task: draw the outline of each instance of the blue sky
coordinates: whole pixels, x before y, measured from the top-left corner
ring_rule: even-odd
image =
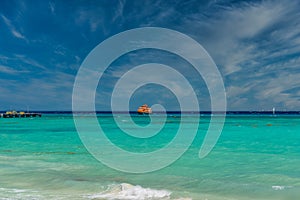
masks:
[[[89,52],[101,42],[113,35],[129,29],[143,27],[162,27],[172,29],[184,33],[199,42],[207,51],[215,62],[223,78],[227,97],[227,110],[270,110],[275,107],[279,110],[300,110],[300,1],[227,1],[223,0],[209,1],[192,0],[188,1],[124,1],[25,1],[18,1],[2,0],[0,4],[0,110],[29,108],[33,110],[71,110],[73,84],[79,67]],[[188,64],[170,54],[153,51],[142,51],[130,53],[115,61],[107,72],[104,78],[105,84],[99,89],[96,101],[98,110],[109,110],[110,100],[108,95],[117,79],[131,66],[151,61],[161,62],[179,68],[185,68]],[[160,103],[170,110],[176,109],[178,104],[174,99],[174,95],[164,88],[148,85],[136,92],[132,97],[131,108],[137,107],[138,103],[146,101],[150,104]],[[186,77],[193,82],[194,89],[197,93],[201,106],[204,110],[209,110],[208,92],[201,78],[194,77],[194,70],[183,70]],[[145,92],[151,90],[151,96],[146,97]]]

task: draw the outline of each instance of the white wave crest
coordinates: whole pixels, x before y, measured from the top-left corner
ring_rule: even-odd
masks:
[[[273,188],[271,189],[278,190],[282,190],[290,188],[292,188],[292,186],[282,186],[276,185],[271,187]]]
[[[36,192],[37,191],[21,189],[11,188],[0,188],[0,200],[21,200],[26,199],[35,200],[39,200],[43,197]]]
[[[147,200],[170,199],[171,192],[170,192],[166,190],[159,190],[148,188],[144,188],[138,185],[136,186],[130,184],[124,183],[120,184],[117,184],[109,186],[109,188],[105,191],[99,194],[95,194],[88,197],[91,199],[97,199],[118,200]]]

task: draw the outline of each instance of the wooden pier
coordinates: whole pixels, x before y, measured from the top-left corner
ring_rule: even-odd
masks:
[[[5,112],[7,113],[2,113],[0,114],[0,118],[27,118],[40,117],[43,115],[40,113],[35,113],[23,112],[9,111]]]

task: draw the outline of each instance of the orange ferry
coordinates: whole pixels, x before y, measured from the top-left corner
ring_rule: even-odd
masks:
[[[152,109],[150,107],[149,108],[147,104],[143,104],[145,105],[140,106],[137,111],[139,115],[140,114],[151,114],[152,113]]]

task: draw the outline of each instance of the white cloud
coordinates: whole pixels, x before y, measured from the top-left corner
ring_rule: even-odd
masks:
[[[17,74],[20,73],[16,70],[15,70],[12,68],[6,66],[0,65],[0,73],[13,74]]]
[[[225,84],[227,87],[227,94],[230,108],[235,108],[246,109],[250,107],[258,109],[265,107],[267,103],[272,104],[282,104],[286,107],[295,109],[298,105],[296,95],[285,92],[285,90],[295,88],[299,86],[300,82],[295,78],[300,76],[299,68],[300,60],[292,55],[300,52],[300,22],[299,3],[296,1],[282,2],[284,1],[266,1],[254,2],[250,3],[242,2],[223,7],[214,6],[218,3],[209,5],[209,11],[185,13],[180,14],[181,10],[171,6],[170,8],[162,8],[160,2],[157,2],[157,14],[153,14],[153,9],[142,10],[141,12],[128,15],[124,15],[122,5],[115,16],[122,15],[130,21],[133,17],[142,19],[148,16],[147,19],[142,22],[141,26],[151,26],[164,25],[168,28],[177,18],[177,23],[173,26],[175,29],[186,33],[194,38],[207,49],[219,68],[225,80]],[[117,77],[124,72],[114,72],[113,76]],[[291,77],[288,81],[283,81],[282,78]],[[291,72],[295,75],[290,77]]]
[[[8,18],[1,14],[1,18],[2,18],[4,22],[7,26],[11,32],[14,36],[20,39],[26,39],[24,35],[19,31],[17,29]]]
[[[98,28],[104,28],[103,19],[102,17],[99,17],[99,13],[104,13],[104,11],[100,9],[101,10],[95,10],[79,9],[76,13],[75,23],[78,25],[81,25],[88,24],[90,28],[90,32],[94,32],[98,30]]]
[[[24,55],[17,54],[14,56],[22,62],[38,68],[45,70],[47,70],[47,68],[45,66],[41,64],[37,61],[33,59],[29,58],[28,57]]]
[[[192,110],[196,111],[198,104],[195,93],[192,87],[187,79],[181,74],[172,68],[165,65],[157,64],[147,64],[134,68],[123,75],[118,81],[114,88],[114,91],[112,97],[116,110],[122,110],[126,107],[131,95],[139,88],[147,84],[157,84],[165,87],[172,92],[178,99],[183,107],[181,108],[184,110]],[[155,88],[149,89],[144,93],[152,93],[156,92],[150,90],[157,90]],[[158,99],[162,97],[161,96],[156,98]]]
[[[191,26],[194,22],[198,28],[199,35],[193,34],[196,39],[202,43],[212,56],[219,67],[226,81],[228,101],[230,108],[248,109],[250,107],[261,109],[269,104],[281,105],[287,109],[299,109],[299,96],[284,91],[288,89],[296,88],[300,86],[299,75],[300,59],[296,56],[300,51],[300,23],[299,4],[293,0],[288,3],[280,1],[264,1],[257,3],[246,3],[236,6],[224,8],[220,10],[210,18],[205,21],[185,21]]]
[[[118,6],[115,12],[115,14],[112,18],[113,23],[116,19],[120,18],[123,18],[123,14],[125,5],[126,4],[126,0],[119,0],[118,2]]]
[[[41,79],[33,77],[24,81],[14,80],[10,80],[0,79],[0,95],[2,102],[7,101],[6,105],[9,105],[19,109],[26,109],[27,105],[36,110],[71,110],[72,95],[72,91],[74,76],[65,73],[59,72],[48,72],[52,74],[46,74],[51,78],[46,78]],[[9,99],[7,98],[7,94],[9,94]],[[4,109],[9,109],[7,108],[1,108]]]
[[[49,2],[49,6],[50,10],[53,15],[55,14],[55,4],[53,2]]]

